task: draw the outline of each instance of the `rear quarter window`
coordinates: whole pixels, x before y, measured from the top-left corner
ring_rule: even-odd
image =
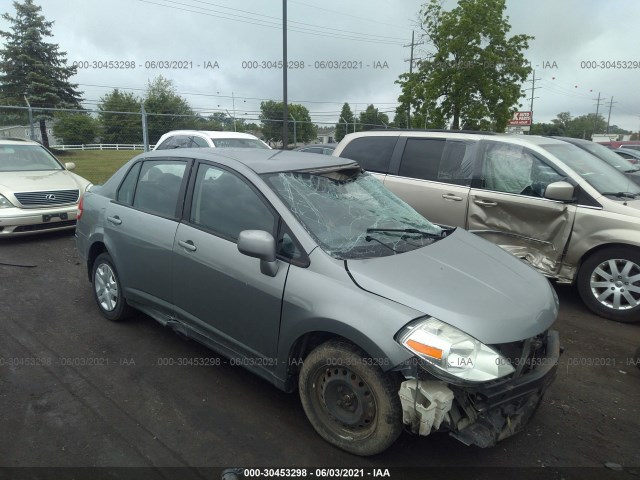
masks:
[[[380,173],[387,173],[395,146],[398,140],[399,136],[367,136],[357,138],[350,142],[341,153],[340,157],[351,159],[359,163],[361,167],[368,171]]]

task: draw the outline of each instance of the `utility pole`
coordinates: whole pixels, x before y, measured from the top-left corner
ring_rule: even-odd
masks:
[[[141,102],[141,118],[142,124],[143,140],[144,152],[148,152],[149,150],[148,130],[147,117],[143,102]]]
[[[535,90],[540,88],[542,87],[535,87],[535,84],[536,80],[540,80],[541,79],[537,79],[535,74],[535,70],[533,70],[533,76],[531,81],[532,83],[531,91],[530,104],[530,110],[532,113],[532,119],[533,117],[533,100],[538,98],[540,97],[534,97]],[[528,90],[530,89],[525,89]]]
[[[232,102],[233,112],[234,128],[234,132],[238,131],[237,130],[236,123],[236,116],[235,103],[234,92],[232,92]]]
[[[403,45],[403,47],[411,47],[410,54],[410,60],[409,58],[410,66],[410,78],[413,71],[414,57],[414,48],[415,46],[423,44],[423,42],[419,43],[415,43],[414,36],[415,32],[412,30],[412,35],[411,44],[407,45]],[[411,128],[411,99],[412,93],[410,89],[409,93],[409,97],[407,113],[407,128]]]
[[[283,77],[283,146],[283,150],[288,150],[288,120],[289,114],[288,114],[287,91],[287,18],[287,0],[283,0]]]
[[[599,118],[599,110],[601,103],[600,99],[601,97],[600,91],[598,94],[598,98],[596,99],[592,99],[597,101],[596,108],[596,112],[594,122],[594,132],[592,133],[597,133],[596,131],[598,116]]]
[[[610,122],[611,112],[612,108],[614,103],[619,103],[613,101],[613,96],[612,96],[610,101],[609,108],[607,124],[607,128],[606,132],[608,135],[609,131]]]
[[[289,114],[291,118],[292,118],[294,122],[293,124],[294,128],[293,132],[294,136],[294,148],[297,147],[297,138],[296,125],[297,121],[295,117],[291,114]]]

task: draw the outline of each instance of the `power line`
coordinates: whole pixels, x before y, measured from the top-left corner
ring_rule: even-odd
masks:
[[[169,5],[155,2],[148,0],[136,0],[139,2],[145,3],[181,11],[184,11],[201,15],[224,19],[241,23],[254,25],[281,30],[281,25],[266,21],[262,21],[254,18],[248,19],[244,16],[237,15],[223,12],[218,12],[214,10],[169,0],[161,0],[170,3]],[[321,31],[289,27],[288,30],[296,33],[340,39],[345,39],[360,42],[393,45],[401,45],[401,42],[380,39],[368,38],[362,38],[352,35],[325,33]],[[213,14],[187,8],[183,8],[171,5],[172,4],[181,5],[202,10],[213,11],[221,14]],[[229,17],[240,17],[240,19],[236,18]]]
[[[342,11],[333,10],[324,8],[298,1],[290,0],[290,3],[298,4],[324,11],[332,13],[336,13],[343,17],[348,17],[366,21],[395,28],[402,29],[406,29],[406,27],[388,23],[383,22],[365,17],[348,14]]]
[[[121,90],[144,91],[148,90],[146,88],[132,87],[126,87],[109,85],[89,84],[78,83],[78,85],[86,87],[93,87],[115,89]],[[232,99],[232,95],[212,94],[193,92],[184,92],[176,91],[175,93],[182,95],[197,96]],[[299,103],[320,104],[330,104],[343,105],[345,101],[326,101],[300,100],[296,99],[290,101]],[[387,105],[397,105],[399,102],[365,102],[361,101],[355,102],[345,102],[351,104],[366,104]],[[274,99],[272,98],[246,97],[236,95],[234,95],[236,99],[266,101]]]
[[[288,20],[288,24],[297,24],[327,30],[331,30],[351,34],[369,36],[379,38],[384,38],[398,41],[402,41],[401,38],[375,34],[371,34],[327,27],[290,20]],[[224,6],[201,0],[190,0],[193,2],[230,10],[240,12],[246,15],[250,15],[265,18],[270,18],[280,22],[282,18],[262,14],[258,14],[244,10]],[[164,0],[173,3],[180,3],[172,0]],[[204,8],[202,7],[192,6],[195,8]],[[215,11],[211,9],[204,9],[206,10]]]

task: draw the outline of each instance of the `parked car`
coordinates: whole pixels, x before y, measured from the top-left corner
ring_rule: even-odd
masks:
[[[307,145],[293,149],[296,151],[328,155],[332,155],[334,150],[338,143],[327,143],[325,144],[313,144]]]
[[[639,151],[640,149],[640,145],[636,144],[621,144],[619,148],[624,149]]]
[[[568,137],[559,137],[557,136],[552,138],[565,141],[573,144],[585,150],[611,165],[636,183],[640,185],[640,168],[630,161],[625,158],[626,153],[617,155],[617,152],[597,143],[587,140]],[[640,158],[640,152],[638,152],[638,158]]]
[[[77,204],[82,195],[91,185],[89,181],[71,172],[75,167],[74,163],[61,164],[52,153],[36,142],[20,139],[0,139],[0,237],[18,236],[45,231],[51,231],[75,228]]]
[[[178,130],[165,133],[160,138],[152,150],[163,150],[183,148],[245,148],[272,149],[267,144],[253,135],[245,133],[222,131],[179,130]]]
[[[582,300],[592,311],[604,317],[623,322],[640,321],[640,187],[613,167],[574,145],[547,137],[447,131],[386,130],[347,134],[334,151],[335,156],[353,159],[380,178],[385,185],[427,218],[439,225],[464,228],[494,243],[527,262],[548,277],[562,284],[577,284]]]
[[[621,148],[613,150],[617,155],[631,163],[637,166],[640,162],[640,151],[628,148]]]
[[[154,151],[133,158],[102,186],[89,191],[80,204],[76,246],[86,267],[96,304],[104,317],[119,322],[135,308],[149,315],[162,324],[195,339],[288,392],[298,390],[307,417],[320,436],[337,447],[359,455],[376,454],[391,445],[405,427],[422,435],[444,429],[465,443],[487,447],[520,430],[534,412],[556,372],[559,349],[558,333],[550,329],[558,313],[558,300],[548,281],[533,269],[493,245],[461,229],[445,229],[430,223],[351,160],[292,152],[247,149]]]

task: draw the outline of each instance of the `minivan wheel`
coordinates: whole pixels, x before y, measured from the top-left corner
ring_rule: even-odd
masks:
[[[640,320],[640,251],[627,247],[612,247],[597,252],[588,258],[581,267],[577,279],[577,285],[581,298],[590,310],[599,315],[616,321],[625,323],[636,322]]]
[[[94,297],[102,315],[108,319],[114,321],[120,321],[125,319],[130,315],[131,311],[123,296],[120,282],[112,260],[108,253],[102,253],[95,259],[92,270],[92,280]]]
[[[403,430],[402,411],[398,393],[399,385],[390,374],[385,374],[375,362],[355,346],[345,341],[331,340],[315,348],[304,361],[299,377],[299,391],[302,404],[309,421],[318,433],[328,442],[350,453],[366,456],[381,452],[393,444]]]

